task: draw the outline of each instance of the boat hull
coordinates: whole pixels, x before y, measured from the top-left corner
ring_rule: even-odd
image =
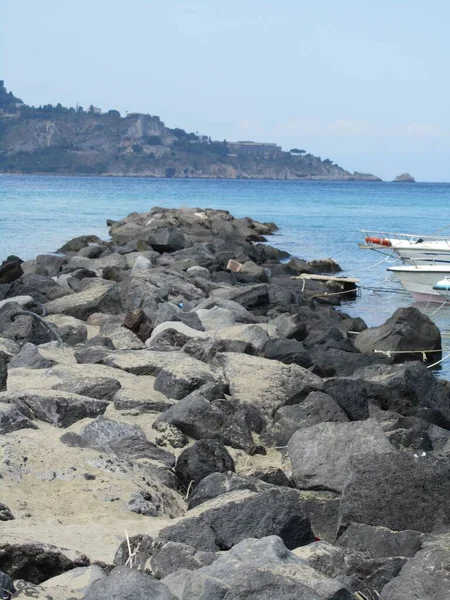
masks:
[[[391,267],[387,270],[396,275],[402,285],[414,298],[418,302],[425,302],[442,303],[448,300],[433,288],[439,281],[450,275],[450,267],[446,267],[442,269],[435,267]]]

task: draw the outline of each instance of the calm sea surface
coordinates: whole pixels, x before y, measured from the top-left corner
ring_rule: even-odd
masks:
[[[78,235],[93,233],[107,239],[106,219],[120,219],[132,212],[148,211],[152,206],[173,207],[190,206],[228,209],[235,216],[249,216],[258,220],[276,222],[280,230],[268,240],[272,245],[285,249],[293,255],[307,259],[331,257],[340,263],[346,276],[360,277],[362,289],[360,299],[343,305],[342,309],[354,316],[361,316],[370,325],[378,325],[388,318],[396,308],[412,304],[412,299],[398,284],[387,277],[386,268],[389,264],[382,255],[359,249],[358,242],[362,241],[361,229],[368,229],[429,234],[445,229],[444,233],[450,236],[450,184],[432,184],[312,182],[226,180],[179,180],[136,178],[101,178],[0,176],[0,260],[13,253],[25,259],[33,258],[36,254],[56,250],[67,240]],[[437,306],[424,306],[419,307],[433,318],[442,331],[444,348],[450,351],[450,307],[444,306],[435,313]],[[444,376],[450,378],[450,358],[441,371]]]

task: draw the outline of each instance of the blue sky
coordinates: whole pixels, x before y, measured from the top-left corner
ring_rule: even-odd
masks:
[[[30,104],[58,103],[119,109],[122,113],[138,111],[158,115],[169,126],[211,135],[214,139],[276,141],[286,149],[298,146],[324,158],[330,158],[348,170],[374,173],[388,180],[407,170],[420,181],[450,181],[450,2],[446,0],[231,0],[126,0],[0,0],[0,76],[11,90]]]

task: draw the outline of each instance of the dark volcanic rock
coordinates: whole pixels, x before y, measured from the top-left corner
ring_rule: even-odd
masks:
[[[178,600],[169,590],[166,586],[148,574],[123,566],[114,568],[111,572],[105,579],[99,580],[90,585],[85,594],[82,600]]]
[[[410,529],[426,533],[447,527],[450,522],[450,466],[447,460],[430,456],[418,459],[401,452],[368,455],[352,459],[350,478],[344,488],[340,511],[341,531],[353,523],[364,523],[370,525],[381,526],[400,531]]]
[[[212,564],[217,557],[216,553],[199,551],[190,545],[169,541],[157,540],[150,563],[153,574],[159,579],[163,578],[181,569],[193,571],[205,566]]]
[[[253,441],[249,426],[240,419],[228,414],[207,400],[199,392],[195,392],[181,400],[159,416],[156,421],[154,427],[157,428],[159,423],[168,423],[175,426],[187,435],[197,439],[215,439],[233,447],[248,450],[252,447]]]
[[[394,531],[385,527],[377,527],[369,525],[357,523],[352,523],[337,541],[338,545],[341,547],[368,554],[373,558],[382,558],[392,556],[396,556],[413,557],[422,547],[422,542],[425,536],[421,532],[409,530],[399,531]]]
[[[22,345],[28,341],[37,345],[54,340],[54,336],[50,330],[37,319],[28,314],[23,314],[23,309],[19,304],[13,303],[8,303],[0,309],[0,334],[5,337],[14,341]]]
[[[140,571],[149,571],[149,560],[152,555],[153,549],[153,537],[143,534],[139,534],[125,539],[119,546],[115,554],[113,562],[114,566],[129,566],[131,561],[132,567]],[[131,549],[132,559],[130,559],[130,551]]]
[[[203,600],[220,600],[224,599],[245,600],[252,598],[262,600],[352,600],[354,595],[338,581],[322,575],[288,550],[279,537],[269,536],[262,539],[248,539],[241,542],[227,552],[222,554],[210,565],[192,572],[183,570],[166,577],[163,581],[179,598]]]
[[[1,571],[0,572],[0,598],[3,600],[9,600],[16,591],[16,589],[11,578]]]
[[[166,464],[171,467],[174,463],[174,457],[169,453],[159,448],[147,439],[142,429],[138,426],[115,421],[101,417],[85,426],[80,434],[68,433],[62,436],[60,440],[68,445],[73,446],[86,447],[113,453],[120,458],[146,458],[158,460]]]
[[[4,402],[15,405],[26,416],[33,419],[37,419],[59,427],[68,427],[77,421],[87,417],[96,417],[104,412],[109,404],[105,401],[99,400],[80,395],[62,391],[50,390],[35,390],[28,392],[0,392],[0,402]]]
[[[14,431],[26,428],[36,428],[35,424],[23,414],[19,410],[14,404],[9,404],[2,401],[0,396],[0,434],[5,434]]]
[[[274,416],[274,421],[261,436],[262,442],[269,445],[282,446],[286,446],[292,436],[297,430],[325,422],[346,422],[349,420],[345,413],[331,396],[322,392],[311,392],[301,403],[282,407],[277,410]]]
[[[425,600],[442,600],[450,597],[450,578],[448,566],[450,558],[450,554],[448,546],[448,536],[442,536],[418,553],[406,563],[398,576],[387,584],[383,589],[380,596],[380,600],[410,600],[415,597]]]
[[[417,360],[418,356],[415,352],[419,350],[435,350],[436,354],[427,354],[428,358],[432,359],[438,355],[441,348],[441,337],[439,329],[430,318],[414,307],[403,307],[396,310],[394,314],[381,326],[367,329],[359,333],[355,340],[355,345],[361,352],[371,353],[375,350],[393,352],[392,357],[393,362],[403,362],[407,360]],[[402,354],[396,354],[399,350]],[[407,351],[413,352],[409,355]]]
[[[14,517],[10,509],[4,504],[0,502],[0,521],[3,521],[14,520]]]
[[[71,292],[62,287],[56,282],[52,278],[40,275],[28,274],[23,276],[12,284],[11,285],[8,291],[7,297],[11,297],[23,295],[31,295],[36,302],[43,303],[68,295]]]
[[[18,257],[14,256],[10,256],[0,264],[0,284],[7,284],[12,282],[16,280],[22,276],[23,272],[21,266],[20,266],[23,261]]]
[[[50,368],[54,365],[54,361],[47,359],[40,354],[37,346],[31,343],[25,343],[22,347],[19,353],[13,357],[10,362],[10,368],[24,367],[32,369]]]
[[[311,358],[302,343],[294,339],[270,339],[265,345],[262,353],[265,358],[277,360],[286,364],[297,364],[305,368],[309,368],[312,364]]]
[[[204,439],[195,442],[193,445],[186,449],[179,455],[175,468],[175,472],[182,483],[187,487],[192,483],[194,487],[203,479],[211,473],[220,473],[235,470],[234,462],[224,445],[217,440],[211,439]]]
[[[6,572],[13,579],[24,579],[29,582],[37,584],[76,567],[86,566],[90,564],[87,557],[71,550],[66,550],[49,544],[12,538],[5,535],[0,541],[0,570]]]
[[[292,437],[288,445],[288,453],[291,461],[293,478],[299,489],[327,490],[341,492],[351,471],[350,460],[352,456],[374,452],[392,455],[396,452],[375,420],[369,419],[361,422],[337,423],[329,422],[298,430]]]
[[[7,360],[8,358],[6,354],[4,352],[0,351],[0,391],[2,391],[6,390],[7,384],[7,374],[8,364]]]
[[[198,550],[209,551],[227,550],[248,537],[260,538],[269,535],[279,535],[289,549],[309,543],[314,539],[308,518],[304,515],[298,491],[286,488],[274,488],[267,491],[256,493],[241,491],[231,493],[204,504],[196,509],[197,514],[185,518],[175,525],[167,527],[160,532],[160,538],[192,545]]]
[[[274,487],[254,477],[244,477],[240,476],[235,473],[229,471],[227,472],[213,472],[200,481],[189,497],[189,510],[223,494],[239,490],[248,490],[254,492],[265,491]]]

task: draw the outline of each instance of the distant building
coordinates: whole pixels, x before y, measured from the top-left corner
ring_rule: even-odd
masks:
[[[262,143],[250,141],[240,141],[236,142],[228,142],[228,146],[231,152],[237,155],[242,156],[265,158],[272,158],[281,157],[282,153],[282,148],[274,143]]]

